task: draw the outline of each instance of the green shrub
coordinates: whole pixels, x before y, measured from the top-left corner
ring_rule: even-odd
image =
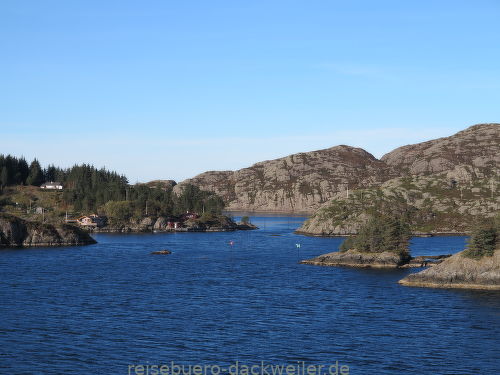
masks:
[[[131,202],[127,201],[108,201],[104,206],[104,211],[109,218],[119,221],[127,220],[132,216],[134,212],[133,207]]]

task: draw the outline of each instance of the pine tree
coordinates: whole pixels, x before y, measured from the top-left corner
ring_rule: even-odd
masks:
[[[2,170],[1,171],[0,180],[0,184],[3,189],[8,183],[8,171],[6,166],[3,166]]]
[[[345,240],[340,247],[340,251],[346,251],[350,249],[355,249],[361,252],[375,252],[375,253],[387,251],[396,253],[406,257],[409,256],[408,246],[410,235],[410,230],[408,225],[398,216],[387,216],[377,215],[372,217],[359,229],[358,234]]]
[[[49,165],[46,170],[45,173],[45,180],[53,182],[56,181],[56,171],[57,171],[54,165]]]
[[[485,224],[474,229],[468,242],[467,250],[463,254],[467,257],[476,259],[481,258],[484,256],[492,256],[496,248],[500,242],[500,231],[498,226],[494,222]]]
[[[43,173],[40,165],[37,159],[34,159],[30,166],[30,170],[29,175],[27,179],[27,184],[29,185],[40,186],[43,182]]]
[[[26,184],[29,173],[30,172],[28,164],[24,157],[20,157],[18,164],[18,169],[19,177],[18,184]]]

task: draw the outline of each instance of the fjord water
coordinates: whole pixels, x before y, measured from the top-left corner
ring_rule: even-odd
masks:
[[[500,294],[494,292],[400,287],[396,282],[413,270],[367,270],[299,265],[297,261],[337,249],[342,239],[305,237],[292,234],[304,219],[302,217],[252,217],[261,230],[246,232],[153,234],[100,234],[95,236],[99,244],[81,247],[4,250],[0,252],[0,372],[14,374],[86,374],[90,373],[127,374],[130,364],[192,364],[229,366],[236,361],[250,365],[264,361],[271,364],[335,364],[348,365],[350,374],[491,374],[499,371],[500,323]],[[414,255],[451,253],[463,250],[465,237],[413,238],[412,251]],[[149,253],[164,248],[172,250],[173,254],[164,256]]]

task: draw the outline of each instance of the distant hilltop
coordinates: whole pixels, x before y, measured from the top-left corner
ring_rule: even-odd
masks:
[[[343,145],[321,150],[294,154],[286,157],[257,163],[249,167],[234,171],[208,171],[175,185],[174,191],[182,191],[184,185],[192,184],[203,190],[214,192],[223,199],[227,210],[296,213],[312,213],[332,200],[348,195],[348,191],[379,187],[393,179],[411,176],[429,176],[446,172],[450,181],[466,180],[470,183],[475,180],[498,176],[498,167],[500,163],[500,124],[490,123],[474,125],[451,136],[412,145],[402,146],[386,154],[379,160],[363,149]],[[169,187],[175,184],[169,181]]]

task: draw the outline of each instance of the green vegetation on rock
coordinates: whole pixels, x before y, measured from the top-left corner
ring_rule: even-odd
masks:
[[[365,224],[361,226],[357,235],[347,238],[341,245],[340,250],[344,252],[353,249],[362,252],[372,253],[391,252],[398,254],[402,256],[409,257],[408,245],[410,236],[410,230],[409,226],[401,217],[393,215],[389,216],[377,215],[370,218]]]
[[[500,231],[499,222],[497,219],[496,222],[491,221],[481,226],[476,227],[469,238],[467,249],[462,254],[463,256],[474,259],[478,259],[487,256],[492,256],[495,250],[500,244]]]

